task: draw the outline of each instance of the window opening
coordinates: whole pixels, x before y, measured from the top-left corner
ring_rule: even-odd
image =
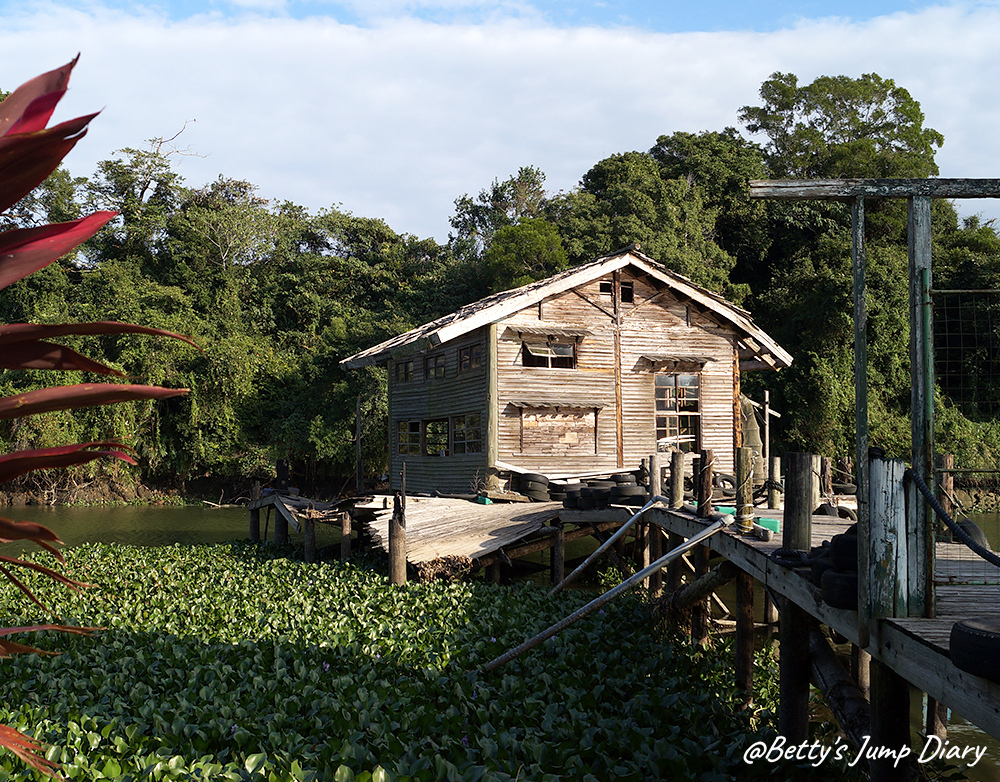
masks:
[[[442,353],[438,355],[428,356],[425,360],[425,378],[441,379],[445,377],[446,359]]]
[[[576,344],[571,342],[562,342],[538,339],[540,340],[524,340],[522,344],[522,365],[526,367],[542,367],[576,369]]]
[[[424,423],[424,455],[431,456],[447,456],[449,452],[449,423],[448,419],[440,419],[438,420],[429,420]]]
[[[409,382],[413,379],[412,372],[412,363],[411,359],[406,361],[400,361],[395,363],[395,377],[397,382],[402,383]]]
[[[480,453],[482,449],[481,426],[481,415],[464,415],[453,417],[453,450],[454,454]]]
[[[658,451],[668,451],[676,449],[687,452],[695,452],[700,450],[700,409],[699,376],[694,374],[678,374],[656,373],[655,377],[655,426]]]
[[[420,455],[421,451],[420,442],[420,421],[408,421],[402,420],[397,422],[397,453],[400,455]]]
[[[461,348],[458,353],[458,362],[459,372],[471,370],[482,366],[482,348],[481,343]]]

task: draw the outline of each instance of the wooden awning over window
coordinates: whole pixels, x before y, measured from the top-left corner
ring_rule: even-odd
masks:
[[[655,371],[685,372],[696,372],[701,370],[707,362],[714,361],[713,357],[705,356],[670,354],[645,354],[640,357]]]
[[[516,408],[562,408],[585,409],[602,409],[606,407],[605,403],[589,400],[565,398],[556,399],[540,398],[536,398],[532,400],[512,400],[508,403]]]
[[[546,337],[581,337],[593,335],[593,330],[585,327],[557,324],[533,324],[531,325],[507,325],[503,338],[513,340],[520,339],[523,335]]]

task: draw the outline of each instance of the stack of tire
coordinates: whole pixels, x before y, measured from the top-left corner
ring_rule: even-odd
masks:
[[[640,507],[648,501],[649,497],[646,487],[638,484],[637,475],[633,473],[624,473],[611,476],[616,485],[612,487],[609,496],[609,504],[616,505],[635,506]]]
[[[858,548],[857,525],[853,525],[844,533],[832,537],[826,557],[827,563],[813,563],[814,579],[819,571],[819,584],[823,601],[832,607],[857,611],[858,595]]]
[[[549,489],[549,480],[545,475],[532,473],[526,473],[518,475],[518,491],[532,500],[540,502],[547,502],[551,500]]]
[[[563,502],[564,507],[568,509],[579,509],[581,493],[584,488],[587,488],[587,484],[582,482],[566,483],[561,487],[564,495]]]

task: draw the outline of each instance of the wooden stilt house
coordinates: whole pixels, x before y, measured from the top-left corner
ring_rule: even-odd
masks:
[[[503,487],[511,466],[552,476],[632,469],[653,451],[714,449],[718,471],[732,472],[740,411],[740,372],[788,367],[792,357],[753,323],[747,312],[653,261],[634,246],[519,288],[497,293],[341,361],[346,369],[384,363],[388,370],[391,477],[396,488],[402,463],[407,463],[407,491],[469,492]]]

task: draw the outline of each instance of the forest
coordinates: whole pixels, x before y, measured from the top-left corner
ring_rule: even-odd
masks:
[[[511,288],[638,241],[645,254],[744,307],[795,359],[790,370],[746,375],[743,390],[758,399],[766,388],[782,418],[773,436],[774,451],[805,450],[836,456],[853,453],[853,334],[850,212],[840,203],[750,201],[748,180],[773,178],[928,177],[939,174],[934,155],[945,139],[925,123],[919,103],[902,87],[877,75],[821,77],[802,85],[794,74],[776,73],[761,85],[759,105],[738,108],[741,127],[661,135],[647,151],[622,151],[595,163],[571,192],[549,193],[542,170],[530,165],[455,200],[447,242],[398,233],[379,217],[360,217],[333,206],[315,213],[293,203],[268,201],[253,183],[224,177],[194,188],[173,171],[178,148],[167,139],[117,151],[89,177],[75,177],[61,168],[5,216],[3,229],[73,219],[94,210],[116,210],[119,216],[72,255],[0,292],[2,322],[119,320],[187,334],[202,348],[140,336],[78,337],[65,344],[103,357],[112,368],[155,385],[190,388],[192,393],[156,403],[144,402],[59,412],[2,422],[0,438],[6,451],[119,437],[136,448],[140,470],[101,460],[69,472],[22,479],[22,490],[38,492],[47,480],[76,485],[154,486],[190,493],[225,484],[234,492],[254,478],[268,479],[276,459],[289,460],[294,483],[307,491],[334,493],[354,484],[356,398],[362,398],[364,477],[377,479],[387,465],[384,370],[342,371],[338,360],[492,292]],[[882,201],[867,204],[871,443],[904,457],[910,444],[906,202]],[[1000,431],[994,421],[1000,381],[989,350],[974,358],[954,355],[975,394],[968,399],[945,377],[937,398],[938,448],[969,468],[997,462]],[[951,202],[937,200],[933,208],[935,288],[1000,289],[1000,237],[992,223],[959,218]],[[0,372],[0,396],[52,384],[52,372]],[[940,352],[958,349],[943,341]]]

